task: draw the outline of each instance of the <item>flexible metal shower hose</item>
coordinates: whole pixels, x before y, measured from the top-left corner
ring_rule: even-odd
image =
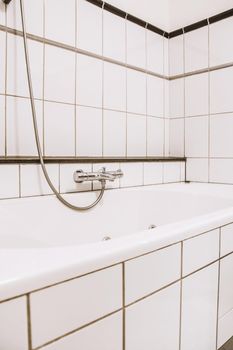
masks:
[[[49,186],[60,202],[71,209],[78,211],[82,211],[90,209],[97,205],[102,198],[104,193],[105,187],[105,181],[101,181],[101,190],[99,195],[95,201],[91,204],[86,206],[76,206],[65,200],[57,190],[53,184],[48,174],[44,161],[39,137],[37,120],[36,113],[34,97],[33,90],[32,82],[30,65],[28,49],[25,18],[24,0],[20,0],[21,17],[22,21],[23,36],[24,46],[26,65],[27,75],[29,90],[31,106],[33,122],[35,137],[37,149],[41,167],[46,180]]]

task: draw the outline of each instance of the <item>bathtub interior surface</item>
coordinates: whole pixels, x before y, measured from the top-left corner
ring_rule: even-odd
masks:
[[[175,184],[108,191],[107,190],[101,203],[95,208],[86,212],[76,212],[66,208],[53,196],[6,201],[1,201],[0,206],[1,223],[0,248],[6,249],[15,248],[41,248],[93,243],[101,241],[105,237],[114,238],[132,234],[147,229],[151,225],[160,226],[189,219],[231,207],[233,207],[233,191],[231,195],[222,185],[222,191],[216,186],[207,185],[201,186],[194,184]],[[80,193],[66,196],[74,202],[84,204],[91,201],[98,193]]]

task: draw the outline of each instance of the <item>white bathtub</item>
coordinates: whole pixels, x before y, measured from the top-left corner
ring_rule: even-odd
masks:
[[[219,262],[232,256],[233,246],[233,228],[229,224],[233,222],[233,190],[227,185],[173,184],[166,185],[124,189],[107,191],[101,204],[89,212],[74,212],[64,207],[52,196],[5,201],[0,202],[1,227],[0,240],[0,302],[0,306],[15,301],[31,303],[33,348],[44,346],[46,350],[62,349],[62,345],[53,341],[63,336],[65,338],[79,330],[105,320],[105,314],[109,317],[118,317],[124,323],[129,322],[128,330],[135,334],[139,325],[133,326],[133,312],[130,316],[131,306],[169,288],[173,288],[174,300],[180,300],[180,287],[184,278],[183,286],[191,276],[206,273],[195,283],[202,284],[216,282],[213,286],[216,290],[216,301],[211,290],[212,303],[218,311],[211,319],[203,317],[204,321],[215,323],[217,319],[219,326],[217,343],[219,348],[232,334],[228,327],[233,318],[233,299],[231,311],[230,306],[221,312],[217,306],[219,295]],[[119,284],[115,285],[112,295],[119,288],[121,294],[115,300],[119,299],[114,308],[85,320],[81,321],[59,330],[41,330],[41,315],[37,316],[38,310],[46,306],[40,300],[41,293],[89,276],[103,273],[107,270],[113,272],[112,286],[119,277]],[[196,321],[189,318],[188,302],[181,300],[184,304],[184,316],[182,332],[177,328],[178,333],[171,336],[171,344],[163,344],[161,339],[153,340],[151,344],[159,345],[161,349],[166,350],[176,341],[176,336],[181,338],[182,350],[191,350],[186,343],[189,337],[194,336],[185,325]],[[166,259],[155,256],[155,261],[162,265],[157,282],[168,274],[167,278],[156,287],[144,278],[154,266],[143,260],[160,253],[165,255]],[[201,348],[201,343],[194,344],[198,350],[213,350],[213,330],[207,330],[205,335],[198,335],[198,328],[195,333],[200,337],[210,337],[202,341],[206,348]],[[66,196],[81,205],[91,201],[97,193],[82,193]],[[124,347],[128,350],[139,350],[140,339],[149,338],[147,333],[134,343],[130,336],[124,336]],[[141,285],[135,286],[135,274],[142,278]],[[45,315],[49,322],[53,323],[52,310]],[[151,224],[157,225],[155,229],[147,230]],[[105,236],[110,236],[112,240],[102,241]],[[230,248],[232,243],[232,249],[224,251],[224,245]],[[187,282],[186,290],[188,296],[190,286]],[[64,349],[73,349],[68,347],[67,342]],[[179,349],[174,345],[173,350]],[[105,350],[103,343],[101,350]],[[175,323],[180,321],[180,316]]]
[[[85,273],[91,270],[136,256],[184,239],[233,221],[233,191],[229,186],[219,185],[189,184],[172,184],[164,185],[106,191],[104,198],[97,207],[87,212],[76,212],[66,208],[53,196],[27,198],[4,201],[0,202],[1,227],[0,238],[0,299],[13,296],[16,291],[16,283],[19,289],[17,294],[42,287],[47,283],[46,274],[51,274],[51,283]],[[97,194],[88,192],[66,196],[72,201],[81,205],[91,202]],[[147,230],[151,224],[157,225],[157,229]],[[112,241],[102,241],[105,236],[110,236]],[[31,284],[28,290],[25,285],[26,280]],[[29,263],[33,255],[33,264]],[[6,288],[8,292],[4,295]]]

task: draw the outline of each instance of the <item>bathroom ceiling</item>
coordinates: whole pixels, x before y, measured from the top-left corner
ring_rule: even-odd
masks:
[[[219,13],[229,9],[233,7],[233,0],[108,0],[109,3],[127,12],[161,28],[167,31],[171,31]]]

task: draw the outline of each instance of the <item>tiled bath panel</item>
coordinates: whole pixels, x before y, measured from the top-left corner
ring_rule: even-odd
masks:
[[[30,349],[57,350],[70,350],[76,347],[80,347],[84,350],[92,350],[95,341],[95,349],[132,350],[145,348],[152,349],[158,347],[164,350],[176,349],[201,350],[231,350],[232,319],[233,301],[232,289],[227,288],[229,273],[233,266],[233,247],[227,251],[223,248],[219,256],[219,241],[224,248],[229,243],[229,232],[233,232],[233,225],[231,224],[205,232],[178,243],[149,252],[108,267],[64,281],[38,289],[20,297],[0,302],[0,315],[3,319],[4,332],[0,332],[0,340],[5,350],[26,350]],[[164,267],[161,275],[160,266]],[[10,337],[13,331],[14,337]]]

